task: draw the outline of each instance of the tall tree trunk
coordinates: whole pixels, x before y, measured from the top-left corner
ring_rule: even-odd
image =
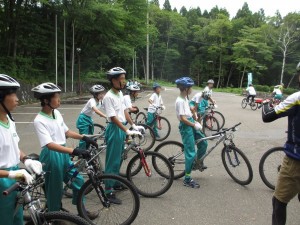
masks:
[[[283,54],[282,67],[280,79],[280,84],[284,83],[283,82],[283,78],[285,69],[286,58],[286,55],[287,51],[285,47],[285,51],[284,49]]]
[[[143,56],[141,56],[142,62],[144,73],[145,81],[146,79],[146,67]]]
[[[221,76],[222,70],[222,38],[221,36],[220,42],[220,46],[219,61],[219,70],[218,77],[217,88],[219,88]]]
[[[154,41],[152,44],[151,59],[151,78],[153,82],[154,80],[154,53],[153,55],[154,49]]]
[[[242,88],[244,76],[246,69],[246,64],[243,69],[243,71],[240,83],[240,88]]]
[[[233,73],[234,67],[232,64],[228,75],[226,86],[227,88],[229,86],[229,82],[231,78]]]
[[[292,82],[297,74],[298,73],[294,73],[287,86],[287,88],[289,88]]]
[[[162,64],[161,71],[160,79],[162,79],[163,71],[164,66],[167,54],[169,43],[169,35],[167,41],[166,49],[163,62]]]

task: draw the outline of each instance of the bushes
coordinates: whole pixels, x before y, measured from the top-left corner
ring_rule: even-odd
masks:
[[[255,90],[259,92],[267,92],[268,93],[273,91],[273,87],[270,87],[266,85],[254,85]]]
[[[285,96],[286,95],[290,95],[294,93],[300,91],[298,89],[290,88],[284,88],[283,92]]]

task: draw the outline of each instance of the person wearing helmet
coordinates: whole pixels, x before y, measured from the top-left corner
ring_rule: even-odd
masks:
[[[34,120],[34,127],[41,146],[40,161],[45,164],[44,170],[50,172],[45,175],[45,188],[47,203],[47,207],[49,211],[59,211],[61,208],[61,202],[63,195],[63,181],[71,177],[75,171],[75,169],[70,171],[67,174],[66,172],[71,162],[69,155],[80,156],[84,157],[89,153],[84,149],[75,148],[75,149],[66,146],[66,137],[85,141],[88,145],[90,144],[97,147],[97,143],[91,139],[85,136],[70,130],[64,122],[62,115],[57,109],[60,105],[60,94],[61,90],[53,83],[43,83],[31,89],[35,98],[39,99],[41,103],[42,109],[37,115]],[[78,191],[79,191],[84,182],[83,177],[79,174],[72,183],[73,197],[72,203],[76,205],[77,201]],[[93,217],[96,215],[91,215],[89,216]]]
[[[103,107],[109,122],[107,126],[105,134],[105,138],[107,146],[105,164],[105,173],[110,174],[114,174],[118,175],[121,165],[121,159],[124,148],[124,142],[127,135],[141,135],[140,130],[144,130],[144,128],[140,126],[136,126],[132,121],[129,115],[124,102],[124,97],[122,91],[126,83],[125,81],[126,71],[119,67],[114,67],[107,72],[107,78],[110,82],[112,87],[106,94],[103,100]],[[105,184],[109,195],[112,201],[116,204],[122,204],[121,200],[117,198],[114,193],[114,190],[122,188],[117,184],[111,181],[107,181]],[[134,130],[128,129],[125,125],[128,122]]]
[[[248,86],[246,90],[248,92],[247,101],[248,103],[249,101],[250,97],[252,101],[252,103],[254,103],[254,99],[256,95],[256,91],[252,84],[249,84],[249,88]]]
[[[202,99],[200,103],[199,109],[200,111],[200,115],[202,115],[206,112],[205,111],[209,104],[208,102],[209,100],[212,104],[216,104],[216,102],[213,98],[212,100],[212,90],[214,85],[214,81],[211,79],[207,81],[207,85],[204,89],[202,93]]]
[[[284,146],[285,157],[284,157],[282,165],[281,165],[274,194],[272,201],[273,207],[272,221],[272,225],[286,225],[286,213],[287,205],[297,194],[300,201],[300,130],[300,91],[299,91],[287,97],[284,101],[277,105],[273,109],[267,101],[263,101],[262,118],[265,123],[271,122],[277,119],[284,117],[288,117],[288,131],[287,140]],[[298,74],[298,78],[299,86],[300,88],[300,62],[296,68]]]
[[[201,114],[201,109],[200,105],[202,101],[203,97],[203,93],[201,92],[199,92],[195,94],[192,98],[189,103],[191,111],[192,111],[193,117],[197,122],[199,118],[198,119],[198,114]],[[202,113],[204,113],[203,111]]]
[[[94,134],[94,123],[92,117],[95,113],[101,117],[106,118],[106,115],[100,111],[100,109],[102,105],[102,101],[105,94],[106,89],[101,85],[93,85],[89,90],[93,97],[89,99],[89,100],[81,111],[76,123],[76,126],[79,131],[80,134],[86,134],[90,135]],[[81,149],[85,149],[87,148],[86,143],[85,141],[81,140],[80,140],[79,144],[79,148]]]
[[[179,121],[179,129],[184,147],[185,161],[185,177],[183,182],[184,186],[195,188],[200,188],[200,186],[197,182],[192,179],[191,174],[194,161],[196,156],[199,160],[206,152],[207,146],[207,141],[203,141],[197,144],[197,154],[195,151],[195,140],[200,139],[206,137],[201,131],[202,127],[201,124],[194,120],[192,113],[190,109],[189,102],[187,97],[191,94],[192,90],[192,86],[194,85],[194,81],[188,77],[181,77],[175,81],[176,84],[180,91],[180,95],[176,98],[175,106],[176,114]]]
[[[148,100],[149,103],[147,117],[147,125],[152,127],[153,130],[156,137],[159,138],[160,136],[158,132],[157,123],[155,116],[155,112],[156,112],[158,107],[161,107],[162,110],[165,110],[165,107],[162,99],[161,92],[161,87],[158,83],[154,83],[153,86],[153,93]]]
[[[128,94],[124,95],[124,103],[126,107],[129,111],[129,113],[133,113],[137,114],[139,112],[139,108],[136,106],[132,105],[132,99],[134,102],[136,98],[138,95],[139,90],[140,92],[140,87],[137,85],[130,85],[128,88],[127,86]]]
[[[281,101],[283,97],[281,85],[276,85],[276,87],[275,85],[272,93],[274,97],[274,99],[277,99]]]
[[[4,74],[0,74],[0,147],[0,219],[0,225],[23,225],[23,210],[21,206],[15,213],[16,200],[17,196],[17,191],[12,192],[9,196],[2,196],[3,191],[10,187],[18,180],[23,180],[30,185],[33,181],[32,173],[40,174],[42,171],[42,164],[38,161],[30,159],[19,147],[19,137],[16,131],[16,127],[13,119],[10,113],[18,106],[18,98],[16,94],[17,90],[20,88],[20,84],[16,80],[9,76]],[[23,162],[29,173],[24,169],[19,169],[18,165],[20,161]]]

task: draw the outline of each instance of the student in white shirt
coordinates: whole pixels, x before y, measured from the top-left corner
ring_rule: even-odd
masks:
[[[3,191],[10,187],[18,180],[22,180],[29,184],[33,182],[33,177],[24,169],[19,169],[18,164],[22,161],[29,172],[39,174],[42,172],[42,164],[38,161],[33,160],[26,156],[24,152],[20,150],[18,144],[20,139],[16,131],[16,127],[13,119],[10,113],[18,106],[18,98],[16,94],[17,91],[20,87],[19,83],[8,75],[0,74],[0,219],[0,225],[23,225],[23,210],[21,206],[15,213],[17,191],[14,191],[7,196],[2,195]]]
[[[126,83],[125,81],[126,71],[119,67],[114,67],[107,72],[107,78],[110,82],[112,87],[106,94],[103,100],[103,107],[107,116],[109,123],[107,126],[105,134],[105,138],[107,146],[105,164],[105,173],[110,174],[117,174],[118,176],[121,164],[121,159],[124,148],[124,142],[127,135],[141,135],[140,130],[144,130],[144,128],[140,126],[136,126],[132,121],[125,106],[124,102],[124,98],[121,90],[123,89]],[[105,187],[108,192],[110,197],[110,201],[116,204],[122,204],[121,200],[117,198],[114,193],[114,190],[123,188],[117,184],[111,181],[105,183]],[[126,127],[124,125],[127,121],[134,130],[130,130]]]
[[[157,123],[155,116],[155,113],[157,109],[157,107],[161,107],[163,111],[164,109],[165,111],[165,106],[164,106],[162,98],[160,93],[161,91],[161,87],[158,83],[154,83],[153,86],[153,93],[148,100],[149,104],[147,116],[147,125],[151,127],[152,127],[156,137],[159,138],[160,136],[158,132]]]
[[[256,93],[255,89],[252,84],[249,84],[249,87],[245,90],[248,92],[247,101],[248,103],[249,101],[249,99],[252,98],[252,102],[254,102],[254,99],[256,95]]]
[[[133,113],[137,114],[139,112],[139,108],[138,107],[133,105],[132,102],[132,100],[135,101],[135,99],[138,95],[139,90],[140,92],[140,87],[136,85],[131,85],[125,89],[127,89],[128,90],[128,94],[124,95],[124,100],[125,106],[129,111],[129,113]]]
[[[106,89],[101,85],[93,85],[89,90],[93,97],[89,99],[89,100],[84,107],[81,112],[77,120],[76,125],[77,129],[78,129],[80,134],[86,134],[90,135],[94,134],[94,123],[92,117],[95,114],[100,115],[98,116],[106,118],[106,115],[100,111],[100,107],[102,106],[102,101],[105,94]],[[82,140],[80,140],[79,144],[79,148],[82,149],[87,149],[86,142]]]
[[[44,170],[48,172],[45,176],[45,188],[47,203],[47,207],[49,211],[59,211],[61,208],[61,202],[63,195],[63,181],[68,181],[75,171],[74,169],[66,173],[68,168],[71,163],[69,154],[84,157],[88,155],[88,151],[77,148],[74,149],[66,146],[66,137],[76,139],[81,139],[87,143],[98,147],[96,142],[87,137],[70,130],[66,125],[61,114],[57,109],[60,105],[60,94],[61,90],[53,83],[43,83],[32,89],[35,98],[40,99],[42,108],[40,113],[39,112],[34,120],[34,127],[42,149],[40,156],[40,161],[45,164]],[[73,199],[72,203],[76,206],[77,200],[78,192],[83,184],[85,182],[80,174],[72,181]],[[98,216],[89,214],[90,218],[94,218]]]
[[[274,99],[282,100],[283,96],[281,88],[282,87],[278,85],[276,86],[275,86],[273,91]]]
[[[184,147],[185,161],[185,177],[183,182],[184,186],[194,188],[198,188],[201,186],[191,178],[191,174],[194,161],[196,156],[199,160],[206,152],[207,146],[207,142],[203,141],[197,144],[198,151],[196,155],[195,146],[195,140],[205,137],[205,135],[201,132],[202,126],[197,122],[193,119],[189,104],[187,97],[192,91],[192,86],[194,85],[194,81],[188,77],[183,77],[176,80],[175,82],[180,91],[180,95],[176,98],[175,106],[176,114],[179,121],[179,129]],[[207,169],[203,164],[202,169]]]
[[[200,108],[200,104],[203,98],[203,93],[201,92],[199,92],[195,94],[192,98],[189,103],[193,116],[193,117],[197,122],[198,118],[198,114],[199,114],[201,110]]]

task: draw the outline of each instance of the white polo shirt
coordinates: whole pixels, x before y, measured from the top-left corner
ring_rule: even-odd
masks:
[[[248,91],[249,95],[256,95],[256,92],[253,86],[250,86],[245,90]]]
[[[203,93],[201,92],[199,92],[193,96],[191,100],[192,101],[198,104],[200,104],[200,101],[201,103]]]
[[[131,100],[130,95],[125,95],[124,98],[124,102],[126,109],[131,108],[132,108],[132,104]]]
[[[3,169],[15,166],[19,164],[20,162],[20,152],[18,144],[20,139],[16,131],[16,127],[14,122],[8,117],[8,124],[3,124],[5,123],[0,122],[0,169]]]
[[[123,123],[126,122],[125,114],[124,111],[126,108],[125,104],[124,103],[124,97],[122,92],[120,90],[118,94],[116,94],[111,90],[107,92],[103,100],[103,107],[109,122],[111,122],[111,117],[117,117],[119,121]]]
[[[180,116],[187,116],[185,117],[190,118],[192,117],[192,113],[190,109],[188,100],[187,98],[183,98],[181,96],[177,97],[175,104],[175,108],[177,117],[180,122]]]
[[[59,111],[58,110],[54,110],[55,115],[55,119],[53,119],[53,117],[46,114],[42,112],[39,113],[34,120],[34,125],[40,144],[42,148],[48,144],[51,143],[55,143],[61,145],[66,144],[66,136],[65,134],[69,129],[64,122],[63,118]]]
[[[155,113],[156,110],[154,106],[158,106],[157,107],[164,105],[163,104],[162,98],[160,93],[158,96],[158,94],[154,92],[150,97],[149,99],[154,103],[152,104],[150,104],[148,108],[148,112],[151,113]]]
[[[95,114],[95,110],[94,112],[93,107],[95,107],[100,110],[102,105],[102,102],[97,102],[95,98],[91,98],[86,104],[82,110],[81,109],[81,113],[91,117]]]

